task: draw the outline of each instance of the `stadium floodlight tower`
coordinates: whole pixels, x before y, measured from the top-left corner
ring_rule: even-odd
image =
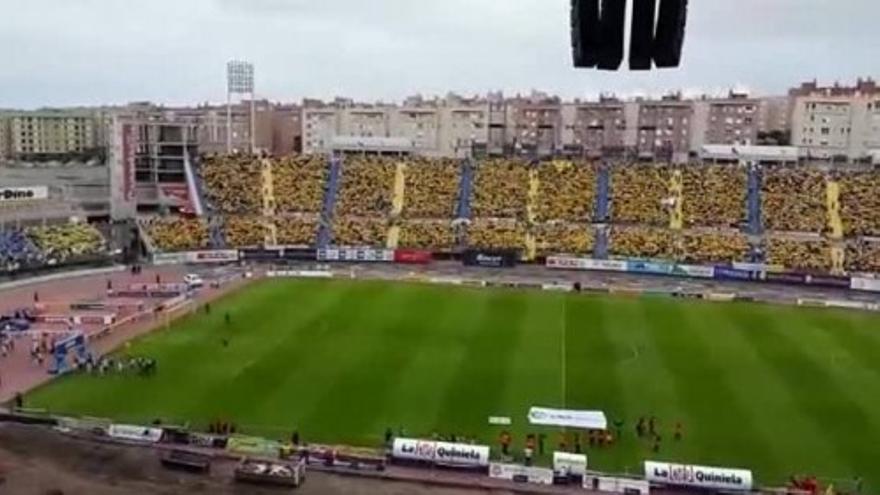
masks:
[[[226,135],[227,153],[232,153],[232,116],[231,101],[233,95],[245,95],[249,96],[250,102],[250,152],[253,153],[256,148],[255,143],[255,126],[254,65],[248,62],[239,60],[232,60],[227,63],[227,106]]]

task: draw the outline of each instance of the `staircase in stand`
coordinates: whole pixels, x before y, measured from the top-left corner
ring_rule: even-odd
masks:
[[[459,193],[459,198],[456,215],[460,219],[471,219],[471,199],[473,187],[474,172],[472,162],[468,159],[462,160]]]
[[[330,172],[324,198],[318,235],[318,248],[325,248],[329,246],[332,235],[332,222],[334,214],[334,209],[340,183],[342,171],[342,158],[334,156],[329,159]]]
[[[607,229],[603,227],[596,227],[594,239],[595,239],[593,257],[596,259],[607,259],[608,255],[608,242]]]
[[[761,184],[762,180],[760,167],[755,166],[749,166],[748,170],[747,185],[747,210],[748,216],[747,229],[749,234],[754,235],[758,235],[762,232],[761,219]]]
[[[610,170],[608,166],[603,164],[598,170],[597,183],[597,189],[595,211],[595,220],[599,223],[607,223],[609,220],[609,208],[611,184],[610,177]]]
[[[225,238],[223,227],[224,220],[223,217],[218,215],[219,216],[212,216],[208,218],[208,224],[210,240],[212,249],[226,249],[227,245]]]
[[[188,156],[184,156],[184,168],[187,184],[188,194],[191,199],[192,205],[196,216],[202,217],[206,215],[206,203],[205,188],[200,175],[191,161]]]

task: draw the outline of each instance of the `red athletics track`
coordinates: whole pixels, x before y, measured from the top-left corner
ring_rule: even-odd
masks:
[[[99,275],[81,276],[30,284],[0,292],[0,314],[8,314],[19,308],[33,308],[35,291],[39,296],[40,303],[51,305],[53,313],[57,312],[54,308],[65,307],[72,303],[88,300],[100,300],[115,301],[106,297],[107,281],[111,281],[115,289],[124,288],[131,284],[140,283],[151,284],[156,282],[156,275],[160,275],[162,283],[180,283],[186,272],[185,267],[165,266],[153,268],[144,267],[141,274],[134,276],[128,270]],[[18,393],[23,393],[50,380],[52,376],[47,372],[52,363],[51,355],[45,359],[41,367],[30,360],[31,337],[20,337],[16,339],[14,351],[5,358],[0,357],[0,403],[10,400]],[[152,316],[146,316],[116,327],[109,335],[90,341],[89,350],[99,355],[109,352],[135,337],[153,329],[161,322]],[[211,300],[247,282],[241,279],[218,289],[202,288],[196,301]],[[101,330],[102,325],[77,325],[93,338]],[[161,303],[162,299],[146,297],[143,301],[148,310]],[[49,329],[53,326],[36,322],[32,328],[38,330]],[[131,298],[125,298],[121,301],[131,302]]]

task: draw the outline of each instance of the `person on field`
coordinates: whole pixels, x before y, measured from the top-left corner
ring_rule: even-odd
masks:
[[[683,426],[681,422],[679,421],[680,422],[676,422],[674,432],[674,438],[676,441],[680,441],[682,439],[683,435]]]
[[[636,428],[637,436],[640,438],[644,437],[646,430],[645,422],[645,418],[644,417],[640,417],[636,426]]]
[[[231,317],[229,312],[226,312],[225,315],[225,323],[228,327],[230,325],[231,321]]]
[[[657,430],[656,429],[658,425],[657,424],[657,418],[652,415],[649,420],[649,432],[652,436],[657,434]]]
[[[511,437],[510,433],[505,430],[501,434],[500,438],[500,442],[502,447],[502,453],[505,457],[509,456],[509,449],[511,442]]]

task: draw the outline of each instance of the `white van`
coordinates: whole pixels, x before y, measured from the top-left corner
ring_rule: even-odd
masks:
[[[196,288],[200,288],[204,286],[204,282],[200,275],[194,274],[188,274],[184,276],[184,281],[190,289]]]

